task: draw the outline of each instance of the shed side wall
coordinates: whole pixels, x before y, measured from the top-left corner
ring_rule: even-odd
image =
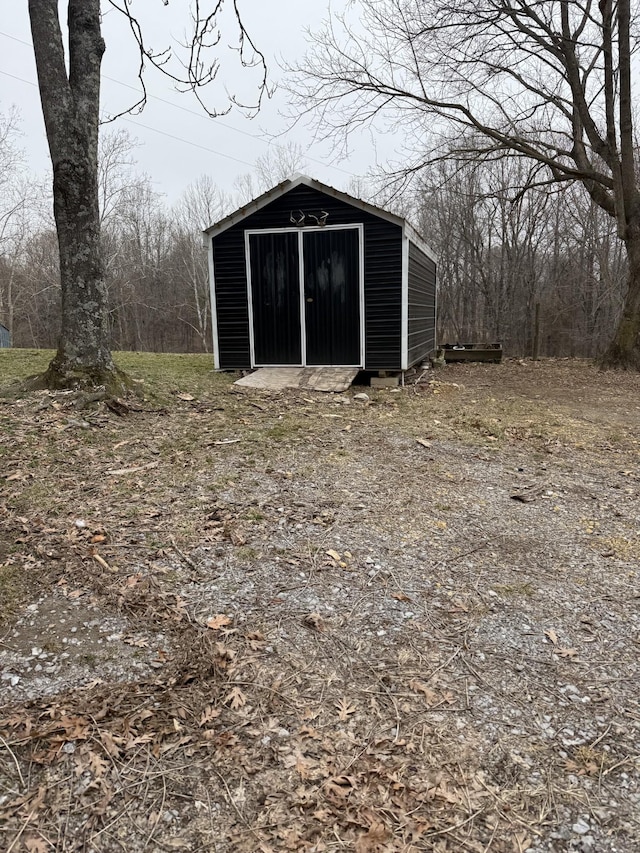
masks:
[[[408,367],[425,359],[435,348],[436,302],[436,264],[411,241],[409,247],[408,282]]]
[[[213,250],[220,368],[225,369],[250,368],[249,314],[247,292],[247,274],[244,245],[244,230],[291,228],[295,226],[290,220],[291,215],[329,213],[327,225],[363,223],[364,228],[365,354],[365,368],[370,369],[401,369],[401,291],[402,269],[402,231],[401,227],[319,191],[303,185],[292,190],[213,238]]]

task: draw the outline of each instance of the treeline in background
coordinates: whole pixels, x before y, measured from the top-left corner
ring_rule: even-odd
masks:
[[[506,156],[491,162],[438,162],[405,194],[385,192],[384,183],[354,180],[347,192],[383,207],[392,207],[412,220],[439,258],[438,337],[440,342],[502,342],[507,356],[531,355],[535,338],[541,356],[593,357],[605,349],[620,314],[625,285],[625,254],[611,219],[593,205],[582,187],[544,183],[524,160]],[[200,177],[172,206],[153,187],[153,182],[136,161],[136,143],[125,130],[102,136],[100,155],[100,187],[103,242],[113,349],[168,352],[210,352],[212,345],[207,256],[201,230],[295,172],[310,172],[300,146],[275,147],[256,163],[255,172],[238,178],[234,194],[220,191],[214,174]],[[10,330],[14,347],[54,348],[59,324],[60,297],[56,239],[48,187],[29,176],[19,150],[19,115],[11,113],[0,116],[0,322]]]

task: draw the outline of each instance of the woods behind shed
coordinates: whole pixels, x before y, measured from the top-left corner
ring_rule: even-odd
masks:
[[[345,194],[304,175],[285,181],[206,230],[210,268],[215,366],[223,370],[271,366],[350,366],[372,371],[401,371],[421,362],[435,349],[436,290],[436,256],[406,219]]]

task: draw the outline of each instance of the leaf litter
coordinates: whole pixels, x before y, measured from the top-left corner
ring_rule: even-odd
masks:
[[[634,550],[638,535],[638,412],[627,403],[639,389],[637,376],[599,376],[587,364],[559,362],[448,367],[456,382],[421,383],[397,393],[376,392],[365,407],[352,404],[352,395],[246,394],[225,383],[197,393],[182,389],[164,410],[116,414],[99,405],[85,416],[88,427],[71,427],[64,396],[19,399],[1,411],[8,440],[2,459],[2,584],[17,584],[1,639],[0,820],[4,850],[61,850],[376,851],[633,851],[640,847],[638,758],[640,751],[637,644],[640,634]],[[536,501],[512,501],[514,494],[535,494]]]

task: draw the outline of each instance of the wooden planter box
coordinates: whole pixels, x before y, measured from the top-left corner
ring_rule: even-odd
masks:
[[[486,362],[499,363],[502,359],[502,343],[486,344],[469,343],[463,344],[457,344],[443,344],[442,348],[444,355],[445,361],[449,363],[456,362]]]

